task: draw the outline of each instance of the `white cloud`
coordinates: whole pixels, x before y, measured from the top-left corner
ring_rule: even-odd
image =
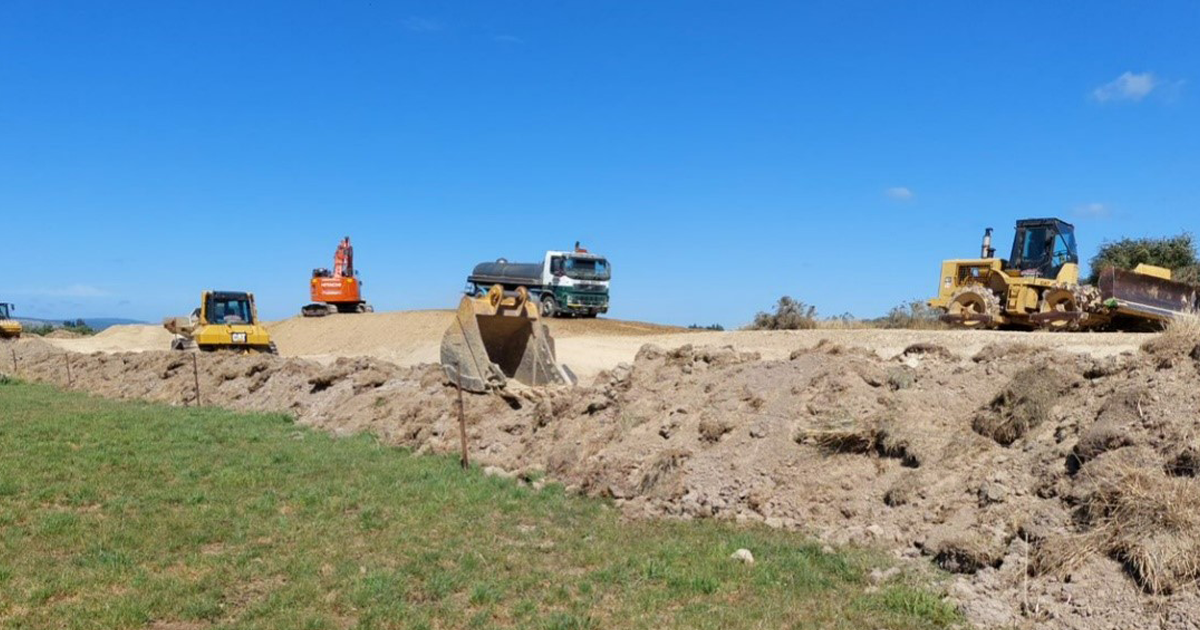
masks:
[[[909,201],[915,198],[915,195],[913,191],[906,187],[890,187],[885,190],[884,193],[888,198],[899,201]]]
[[[1097,219],[1108,218],[1111,214],[1111,209],[1106,205],[1101,203],[1094,202],[1074,207],[1074,215],[1084,218]]]
[[[102,289],[88,285],[76,284],[60,288],[45,288],[22,292],[27,295],[33,295],[50,297],[93,298],[108,297],[112,295],[111,293]]]
[[[416,16],[411,16],[401,21],[404,27],[411,31],[418,32],[432,32],[441,30],[444,26],[436,20],[428,18]]]
[[[1137,74],[1127,71],[1112,81],[1093,90],[1092,97],[1098,102],[1121,101],[1132,101],[1137,102],[1142,100],[1162,84],[1161,80],[1152,73],[1148,72]]]

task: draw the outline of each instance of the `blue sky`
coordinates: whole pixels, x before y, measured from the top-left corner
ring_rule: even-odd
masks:
[[[613,317],[680,323],[740,325],[785,293],[817,305],[824,315],[877,316],[903,300],[931,295],[941,259],[975,255],[983,227],[997,227],[1000,251],[1008,249],[1015,218],[1057,215],[1075,223],[1085,257],[1107,238],[1195,231],[1200,210],[1200,2],[597,2],[64,2],[0,1],[0,198],[6,265],[0,295],[28,316],[126,316],[148,320],[191,311],[203,287],[254,290],[263,317],[290,317],[306,301],[309,271],[329,264],[338,238],[352,235],[368,298],[381,310],[453,307],[470,266],[493,258],[530,259],[580,240],[614,262]]]

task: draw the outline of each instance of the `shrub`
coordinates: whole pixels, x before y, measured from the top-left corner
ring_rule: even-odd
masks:
[[[692,324],[688,326],[688,329],[693,330],[718,331],[723,331],[725,330],[723,326],[719,324],[713,324],[704,326],[697,324]]]
[[[938,329],[947,327],[940,319],[941,312],[929,306],[926,302],[919,300],[914,300],[894,307],[880,322],[880,327],[887,329]]]
[[[1093,285],[1098,282],[1100,274],[1104,269],[1113,268],[1130,270],[1143,263],[1171,269],[1179,280],[1194,283],[1200,282],[1200,259],[1197,254],[1193,236],[1187,232],[1177,236],[1161,238],[1124,238],[1120,240],[1103,244],[1097,254],[1090,260],[1091,274],[1090,281]]]
[[[757,313],[753,322],[747,328],[751,330],[789,330],[814,329],[818,326],[816,306],[808,305],[789,296],[779,298],[773,313],[763,312]]]

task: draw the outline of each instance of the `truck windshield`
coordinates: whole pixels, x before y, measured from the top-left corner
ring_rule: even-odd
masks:
[[[566,260],[565,268],[565,272],[567,276],[574,279],[587,280],[606,280],[610,279],[610,269],[606,260],[597,258],[583,258],[571,257]]]
[[[254,324],[249,299],[244,297],[214,297],[208,301],[206,317],[209,324],[217,325]]]

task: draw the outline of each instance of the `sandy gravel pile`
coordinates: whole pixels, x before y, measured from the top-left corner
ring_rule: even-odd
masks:
[[[49,339],[77,339],[83,337],[83,335],[69,330],[58,328],[44,335],[43,337]]]
[[[829,542],[881,546],[904,558],[931,562],[953,573],[947,594],[981,627],[1124,628],[1195,628],[1200,622],[1200,489],[1195,476],[1200,464],[1200,343],[1178,340],[1115,356],[1091,357],[1020,344],[997,344],[966,355],[926,341],[885,359],[875,352],[826,342],[774,359],[727,347],[645,345],[631,362],[601,372],[588,387],[527,389],[467,398],[469,443],[475,460],[529,478],[544,475],[589,495],[612,497],[630,517],[737,519],[809,532]],[[328,364],[289,357],[199,355],[202,402],[238,409],[290,412],[302,423],[337,432],[372,431],[388,442],[421,451],[454,452],[459,446],[454,394],[435,365],[403,367],[372,357],[339,358]],[[75,386],[107,396],[193,404],[192,355],[146,352],[72,356]],[[62,351],[39,339],[9,343],[21,356],[22,377],[64,383]]]

